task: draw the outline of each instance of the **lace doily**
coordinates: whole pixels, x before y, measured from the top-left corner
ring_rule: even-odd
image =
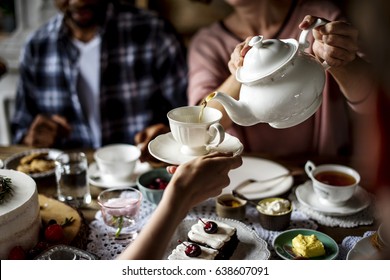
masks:
[[[320,212],[314,210],[300,203],[297,199],[295,192],[296,187],[293,192],[289,196],[290,201],[293,203],[294,209],[305,214],[311,219],[315,220],[320,224],[326,226],[333,227],[337,227],[350,228],[359,226],[364,225],[369,225],[374,222],[373,209],[372,205],[361,211],[355,214],[346,216],[330,216]]]
[[[130,240],[122,240],[119,242],[114,241],[109,235],[110,230],[104,222],[100,211],[98,211],[95,216],[95,220],[90,223],[90,231],[88,240],[87,251],[94,254],[99,258],[103,260],[108,260],[116,258],[126,247],[130,242]],[[141,204],[138,220],[138,228],[141,229],[145,224],[156,207],[155,205],[145,200]]]
[[[357,242],[366,237],[373,235],[376,232],[374,231],[366,231],[363,236],[349,236],[344,238],[342,242],[339,246],[339,253],[338,258],[344,260],[345,260],[347,256],[349,251],[355,246]]]
[[[128,243],[122,241],[119,243],[114,241],[109,237],[107,228],[102,219],[100,211],[96,215],[94,220],[90,225],[89,242],[87,246],[87,250],[102,259],[113,259],[124,250]],[[272,245],[274,238],[281,232],[277,231],[270,231],[262,228],[258,221],[258,215],[257,210],[253,207],[248,205],[246,209],[246,218],[240,222],[242,222],[257,232],[260,238],[266,241],[268,248],[271,253],[271,259],[279,259],[273,249]],[[203,217],[212,219],[217,217],[215,209],[215,199],[209,199],[195,207],[189,212],[186,218],[189,219],[196,219],[199,217]],[[317,224],[311,220],[303,213],[299,211],[293,211],[289,228],[300,228],[317,229]],[[146,201],[144,201],[141,206],[139,219],[140,229],[147,222],[156,206]]]

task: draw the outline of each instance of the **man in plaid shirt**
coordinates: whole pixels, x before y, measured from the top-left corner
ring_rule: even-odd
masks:
[[[166,114],[171,108],[186,105],[187,70],[185,53],[174,31],[171,26],[151,13],[128,5],[119,4],[118,0],[55,0],[57,6],[61,12],[30,36],[22,53],[20,68],[20,81],[18,86],[15,113],[12,123],[13,141],[37,147],[77,148],[84,147],[96,148],[111,143],[146,143],[159,134],[169,131]]]

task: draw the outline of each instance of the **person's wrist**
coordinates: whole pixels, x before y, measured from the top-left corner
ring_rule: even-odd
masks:
[[[174,183],[171,182],[165,190],[163,197],[161,202],[165,204],[169,207],[173,207],[175,212],[181,213],[185,213],[184,215],[191,209],[192,205],[191,199],[191,195],[189,195],[189,192],[184,190],[184,189]]]

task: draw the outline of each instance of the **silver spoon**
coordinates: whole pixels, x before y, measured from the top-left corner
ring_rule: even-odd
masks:
[[[307,259],[307,258],[300,255],[298,255],[295,253],[290,245],[284,244],[283,247],[283,249],[292,259],[297,260],[303,260]]]
[[[232,190],[232,192],[233,196],[234,196],[243,200],[245,200],[250,204],[256,207],[259,205],[257,203],[252,201],[242,194],[237,192],[236,190]]]

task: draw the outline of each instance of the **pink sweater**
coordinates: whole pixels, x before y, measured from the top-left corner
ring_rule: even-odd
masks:
[[[350,107],[347,103],[337,84],[330,74],[327,74],[327,80],[323,94],[323,103],[319,110],[310,118],[304,122],[294,127],[286,129],[275,129],[264,123],[248,127],[235,125],[227,132],[238,137],[243,144],[246,152],[256,152],[282,156],[298,154],[306,154],[333,155],[344,154],[351,145],[351,126],[349,120]],[[190,105],[198,104],[201,99],[217,88],[229,77],[230,73],[227,66],[231,54],[236,45],[242,41],[227,30],[219,21],[212,25],[199,31],[192,39],[189,51],[189,61],[190,79],[188,93]],[[330,20],[341,19],[341,11],[329,1],[303,1],[298,2],[289,19],[279,34],[279,39],[292,38],[298,39],[301,32],[298,26],[306,15],[318,16]],[[313,39],[310,33],[309,38],[311,43]]]

